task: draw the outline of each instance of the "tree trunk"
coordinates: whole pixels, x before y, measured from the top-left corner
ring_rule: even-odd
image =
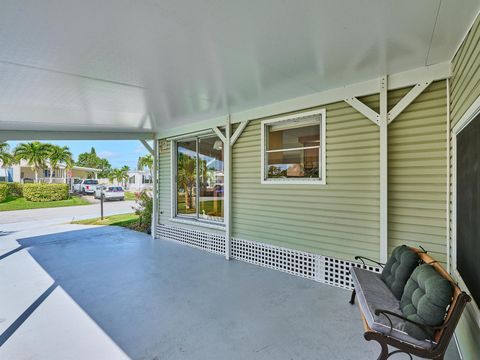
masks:
[[[191,198],[188,187],[186,187],[184,188],[185,196],[185,206],[186,210],[189,210],[191,207]]]
[[[36,168],[34,169],[35,183],[38,183],[38,169]]]
[[[49,176],[50,174],[49,179],[50,177],[49,182],[51,184],[53,180],[53,168],[51,165],[50,169],[50,173]]]

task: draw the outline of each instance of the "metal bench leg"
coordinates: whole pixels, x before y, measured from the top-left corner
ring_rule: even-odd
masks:
[[[388,347],[387,343],[383,341],[382,337],[383,336],[378,333],[374,332],[365,332],[364,334],[364,338],[368,341],[374,340],[378,342],[381,347],[381,352],[377,360],[387,360],[390,356]]]
[[[355,288],[352,292],[351,298],[349,302],[349,303],[353,305],[354,303],[355,305],[355,299],[356,293]]]

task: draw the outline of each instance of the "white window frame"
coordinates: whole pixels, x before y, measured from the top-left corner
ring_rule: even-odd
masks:
[[[326,185],[326,109],[320,109],[318,110],[313,110],[266,120],[261,122],[261,184],[270,185],[320,185]],[[320,115],[320,140],[319,155],[320,163],[319,178],[305,178],[301,179],[289,178],[267,179],[266,176],[266,126],[278,123],[294,121],[297,119],[315,115]],[[308,120],[305,120],[305,126],[308,126]],[[299,120],[300,124],[303,120]]]
[[[451,134],[452,146],[452,217],[451,240],[451,272],[459,283],[459,286],[468,292],[468,288],[465,283],[460,273],[457,268],[457,135],[469,125],[480,113],[480,96],[470,107],[454,127]],[[473,306],[466,307],[471,309],[473,317],[480,328],[480,310],[479,308],[480,304],[476,304],[472,296],[472,302]]]
[[[204,227],[221,230],[225,230],[225,213],[223,217],[223,221],[214,221],[198,217],[188,216],[184,216],[177,214],[177,162],[177,143],[179,142],[190,141],[217,135],[213,132],[201,132],[197,134],[191,134],[187,136],[175,138],[170,141],[171,179],[171,208],[170,221],[185,224]],[[225,201],[225,194],[224,199]]]

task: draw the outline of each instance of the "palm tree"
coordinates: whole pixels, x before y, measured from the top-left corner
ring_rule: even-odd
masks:
[[[49,156],[49,150],[51,145],[38,142],[38,141],[27,143],[22,143],[17,146],[14,151],[14,156],[16,161],[22,160],[26,160],[28,164],[34,172],[35,176],[35,182],[38,183],[38,170],[44,168],[46,160]]]
[[[115,169],[109,169],[106,175],[106,176],[109,180],[109,181],[113,186],[113,183],[116,177]]]
[[[122,183],[122,186],[126,186],[126,182],[127,182],[129,178],[128,171],[130,171],[130,170],[129,166],[125,165],[120,169],[120,175]]]
[[[65,163],[67,169],[71,167],[73,163],[72,154],[67,146],[59,147],[61,146],[51,145],[49,149],[49,155],[50,174],[50,178],[49,182],[52,183],[53,173],[54,169],[58,167],[59,163]]]
[[[177,184],[178,188],[183,188],[185,195],[185,206],[186,210],[192,209],[192,203],[193,191],[196,181],[195,170],[196,172],[196,165],[195,158],[189,156],[181,153],[178,158],[178,169]]]
[[[7,170],[7,168],[15,163],[15,159],[13,155],[8,151],[10,146],[6,143],[0,143],[0,157],[1,167],[5,169],[5,173]]]
[[[8,144],[4,142],[0,142],[0,153],[3,153],[8,152],[9,148],[9,145]]]
[[[110,174],[109,179],[116,179],[117,183],[123,186],[124,181],[128,180],[128,171],[129,167],[127,166],[125,166],[120,169],[113,169]]]
[[[143,170],[146,166],[149,170],[150,174],[151,177],[152,175],[153,160],[154,162],[153,155],[149,154],[142,157],[139,157],[137,165],[137,170]]]

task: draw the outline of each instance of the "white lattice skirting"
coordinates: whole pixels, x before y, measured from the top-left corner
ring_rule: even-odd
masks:
[[[231,247],[231,258],[273,269],[334,286],[350,290],[354,288],[349,271],[350,266],[358,267],[379,273],[379,268],[345,260],[290,249],[236,238],[232,238]],[[218,254],[225,254],[225,236],[206,232],[165,225],[161,224],[157,226],[156,236],[180,242],[184,244]]]

